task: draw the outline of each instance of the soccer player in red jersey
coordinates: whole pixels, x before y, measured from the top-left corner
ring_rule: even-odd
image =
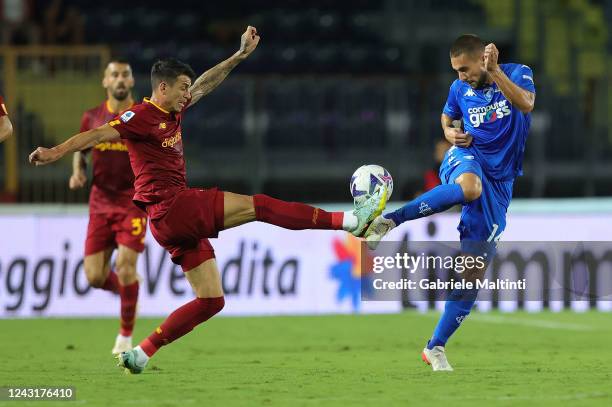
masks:
[[[13,131],[13,127],[11,122],[8,116],[8,113],[3,98],[0,94],[0,143],[2,142],[12,135]]]
[[[206,189],[188,188],[186,184],[183,136],[181,130],[182,115],[188,106],[192,106],[221,83],[233,68],[246,58],[256,47],[260,39],[255,28],[249,26],[241,38],[240,49],[231,57],[205,72],[192,83],[194,73],[188,65],[173,59],[159,61],[154,64],[151,72],[152,96],[141,104],[136,105],[105,125],[74,136],[60,145],[49,149],[40,147],[30,154],[30,162],[39,165],[48,164],[68,153],[80,150],[102,142],[124,139],[128,147],[131,163],[136,177],[134,201],[148,212],[152,234],[160,244],[169,251],[173,262],[181,266],[197,298],[173,311],[164,322],[135,348],[119,356],[120,364],[133,373],[141,373],[149,359],[159,348],[176,340],[221,311],[224,305],[224,295],[213,249],[208,239],[216,237],[220,231],[254,221],[260,221],[295,230],[306,229],[346,230],[358,236],[362,234],[367,224],[382,211],[386,202],[387,189],[380,190],[352,212],[329,212],[301,203],[283,201],[261,194],[249,196],[220,191],[216,188]]]
[[[97,143],[92,149],[93,178],[89,201],[89,221],[85,246],[84,269],[90,285],[119,294],[121,303],[120,314],[120,330],[111,353],[116,354],[132,349],[132,338],[139,287],[136,271],[137,255],[144,250],[144,240],[146,229],[146,213],[131,201],[134,194],[134,176],[130,163],[127,146],[124,141],[120,140]],[[107,99],[100,105],[85,112],[82,117],[80,132],[96,128],[109,122],[121,112],[131,107],[134,103],[131,93],[135,83],[129,63],[122,60],[114,60],[107,65],[101,85],[106,89]],[[69,181],[70,189],[77,189],[86,185],[86,152],[74,152],[73,173]],[[110,258],[116,247],[118,251],[115,264],[115,271],[111,270]]]

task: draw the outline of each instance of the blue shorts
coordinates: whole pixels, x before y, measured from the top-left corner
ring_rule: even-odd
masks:
[[[513,181],[500,181],[491,179],[483,172],[480,164],[468,149],[453,146],[448,150],[440,167],[439,176],[443,184],[453,184],[462,173],[474,173],[482,180],[482,192],[480,198],[463,205],[460,222],[458,228],[462,250],[469,253],[482,252],[480,245],[497,242],[506,226],[506,213],[512,197]]]

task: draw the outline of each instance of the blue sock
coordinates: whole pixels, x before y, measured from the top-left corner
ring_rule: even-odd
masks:
[[[432,337],[426,346],[429,350],[436,346],[444,346],[449,339],[459,327],[463,321],[469,314],[476,300],[478,289],[472,289],[470,290],[453,290],[449,295],[446,301],[445,310],[440,319]]]
[[[406,221],[420,218],[444,211],[457,204],[463,203],[465,200],[461,186],[458,184],[444,184],[438,186],[409,202],[399,209],[393,212],[384,215],[384,218],[391,219],[398,225]]]

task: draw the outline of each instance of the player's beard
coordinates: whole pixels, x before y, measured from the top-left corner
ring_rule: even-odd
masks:
[[[119,101],[123,101],[124,100],[128,97],[130,92],[129,91],[126,87],[122,87],[124,88],[119,88],[115,89],[112,93],[113,97],[114,98]]]
[[[486,71],[482,71],[480,76],[479,78],[474,84],[470,83],[471,87],[475,89],[479,89],[483,87],[487,81],[487,73]]]

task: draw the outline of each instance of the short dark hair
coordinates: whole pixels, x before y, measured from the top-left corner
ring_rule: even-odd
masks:
[[[106,65],[107,66],[112,63],[131,65],[129,61],[125,58],[121,56],[112,56],[108,61]]]
[[[172,86],[180,75],[186,75],[193,81],[196,75],[192,68],[187,64],[180,61],[174,58],[167,58],[165,59],[160,59],[153,64],[151,71],[151,83],[153,88],[157,87],[162,81],[166,82]]]
[[[458,37],[453,43],[450,49],[450,57],[457,57],[463,54],[473,54],[483,52],[485,48],[484,42],[475,34],[465,34]]]

